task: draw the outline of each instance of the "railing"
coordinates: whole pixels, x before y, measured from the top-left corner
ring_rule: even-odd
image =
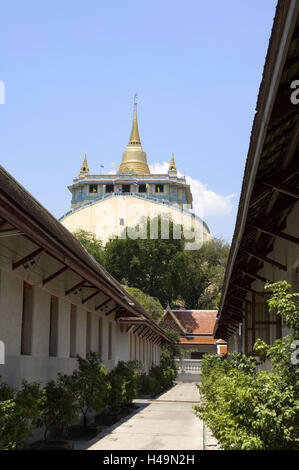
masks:
[[[173,176],[166,174],[147,174],[143,175],[133,174],[120,173],[116,174],[110,174],[106,175],[96,174],[91,175],[89,174],[78,177],[73,177],[73,182],[84,182],[84,179],[88,181],[93,180],[98,182],[100,180],[123,181],[128,180],[133,181],[162,180],[169,181],[167,180],[182,182],[186,182],[185,176],[181,177]]]
[[[179,373],[188,374],[199,374],[201,371],[201,360],[199,359],[180,359],[182,360],[178,360],[179,366]]]

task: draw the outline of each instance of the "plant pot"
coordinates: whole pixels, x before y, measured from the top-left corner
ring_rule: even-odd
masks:
[[[30,450],[54,450],[52,451],[61,450],[73,450],[74,446],[74,443],[69,441],[48,441],[40,440],[42,441],[37,441],[31,444],[30,446]]]

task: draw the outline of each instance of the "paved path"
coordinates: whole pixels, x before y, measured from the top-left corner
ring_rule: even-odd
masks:
[[[195,383],[179,383],[155,400],[136,400],[140,410],[124,422],[116,426],[108,433],[99,439],[100,435],[91,442],[88,450],[203,450],[203,423],[195,414],[192,408],[199,400],[198,390]],[[210,439],[210,443],[214,446],[215,442]],[[205,432],[205,439],[207,436],[207,432]]]

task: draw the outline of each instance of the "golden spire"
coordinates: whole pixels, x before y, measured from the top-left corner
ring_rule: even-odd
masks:
[[[137,102],[136,100],[137,96],[135,93],[134,102],[134,112],[132,129],[129,142],[126,148],[125,152],[123,152],[122,161],[118,171],[118,173],[127,173],[146,174],[150,174],[149,168],[147,163],[146,154],[143,150],[141,144],[138,128],[137,115]]]
[[[175,171],[177,170],[174,159],[174,153],[172,153],[172,156],[171,161],[169,167],[170,172],[171,170],[175,170]]]
[[[133,124],[130,138],[128,146],[129,145],[141,145],[141,143],[138,129],[137,114],[137,103],[135,100],[134,105],[134,111]]]
[[[82,166],[81,167],[80,173],[87,173],[85,172],[89,173],[89,168],[87,162],[87,157],[85,152],[85,154],[84,161]]]

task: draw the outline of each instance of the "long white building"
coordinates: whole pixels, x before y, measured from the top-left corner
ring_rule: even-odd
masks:
[[[160,346],[169,340],[161,329],[148,316],[145,310],[86,251],[73,235],[30,195],[4,168],[0,166],[0,377],[13,386],[19,386],[22,380],[45,382],[50,379],[55,379],[58,372],[70,374],[77,365],[76,354],[84,356],[90,351],[98,352],[104,363],[109,369],[113,368],[119,360],[139,360],[145,363],[147,369],[153,364],[160,364]]]

